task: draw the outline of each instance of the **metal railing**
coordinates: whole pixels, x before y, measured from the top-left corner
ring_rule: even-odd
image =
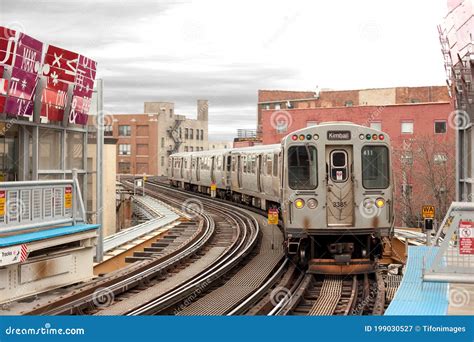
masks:
[[[53,180],[31,181],[7,182],[0,182],[0,233],[4,233],[18,231],[25,229],[37,228],[67,224],[75,224],[78,222],[85,222],[86,215],[76,171],[73,169],[73,179],[67,180]]]
[[[474,203],[468,202],[453,202],[450,207],[434,239],[434,247],[430,248],[429,253],[434,253],[434,258],[425,258],[423,268],[423,280],[428,281],[437,281],[467,283],[474,283],[474,247],[466,249],[464,243],[461,239],[470,239],[474,237],[469,235],[472,230],[469,227],[466,234],[469,237],[462,237],[464,229],[462,225],[474,226]]]

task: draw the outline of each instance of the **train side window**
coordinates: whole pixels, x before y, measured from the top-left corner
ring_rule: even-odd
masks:
[[[362,179],[363,187],[367,189],[386,189],[389,185],[389,157],[388,148],[385,146],[366,146],[362,148]]]
[[[278,176],[278,154],[273,154],[273,176],[276,177]]]
[[[234,155],[232,158],[232,172],[235,172],[236,164],[236,159],[237,159]]]
[[[266,174],[270,176],[272,175],[272,162],[271,155],[267,155],[266,160],[266,165],[267,171],[266,169]]]
[[[317,151],[315,147],[310,145],[302,145],[298,146],[293,146],[288,149],[288,181],[290,189],[310,190],[314,189],[318,186],[317,173]]]
[[[242,158],[243,168],[243,172],[246,173],[247,171],[247,156],[243,156]]]

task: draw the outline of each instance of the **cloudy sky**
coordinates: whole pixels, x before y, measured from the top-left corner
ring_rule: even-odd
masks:
[[[112,113],[142,113],[144,101],[174,101],[177,113],[196,117],[196,99],[202,98],[210,100],[210,134],[213,139],[231,139],[238,128],[256,128],[257,89],[313,90],[317,88],[346,89],[399,86],[443,85],[445,77],[436,26],[446,13],[446,0],[392,0],[388,1],[342,0],[335,1],[295,0],[278,1],[252,0],[227,1],[197,0],[193,1],[55,0],[0,0],[0,25],[18,29],[46,43],[54,44],[90,57],[98,62],[98,76],[105,80],[105,109]]]

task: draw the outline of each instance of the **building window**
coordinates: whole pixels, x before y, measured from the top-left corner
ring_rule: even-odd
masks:
[[[371,122],[370,124],[370,128],[375,129],[381,131],[382,129],[382,123],[380,122]]]
[[[200,131],[199,129],[196,129],[196,140],[199,140],[200,138],[200,133],[199,135]]]
[[[188,139],[189,133],[189,132],[188,128],[185,128],[185,139]]]
[[[164,148],[165,146],[165,139],[163,136],[161,139],[161,147]]]
[[[188,152],[188,148],[186,145],[184,148],[184,152]]]
[[[412,185],[410,184],[402,184],[402,196],[406,198],[407,198],[411,197],[412,193]]]
[[[119,144],[119,155],[130,155],[131,153],[131,145],[129,144]]]
[[[189,139],[194,139],[194,133],[193,135],[194,130],[191,128],[190,127],[189,134]]]
[[[443,120],[444,121],[435,121],[434,125],[434,129],[436,134],[443,134],[447,132],[447,122]]]
[[[161,159],[161,166],[164,166],[164,156],[162,156]]]
[[[173,108],[171,108],[169,109],[170,119],[173,115]]]
[[[119,173],[130,173],[130,169],[131,167],[130,162],[119,162],[118,165]]]
[[[149,151],[148,144],[137,144],[136,155],[147,156],[148,156]],[[138,170],[138,165],[137,168]]]
[[[275,110],[280,110],[281,109],[281,105],[278,103],[276,104],[275,105]]]
[[[180,126],[179,131],[179,138],[182,139],[182,129]]]
[[[413,152],[411,151],[403,151],[401,158],[402,165],[403,164],[408,165],[412,165],[413,163]]]
[[[345,106],[348,107],[352,107],[353,105],[353,101],[349,100],[347,101],[345,101]]]
[[[204,130],[201,129],[201,140],[204,140]]]
[[[137,125],[136,130],[136,134],[137,136],[141,136],[145,137],[149,136],[149,134],[148,125]]]
[[[419,99],[415,98],[411,98],[410,101],[410,103],[420,103],[421,101]]]
[[[306,127],[310,127],[318,125],[317,124],[317,122],[315,121],[308,121],[307,120]]]
[[[148,174],[148,164],[146,163],[137,163],[136,165],[137,169],[136,173],[141,174]]]
[[[113,126],[111,125],[105,125],[104,128],[104,136],[113,136]]]
[[[119,136],[131,136],[131,126],[129,125],[119,125]]]
[[[404,134],[413,134],[414,130],[414,123],[412,122],[406,121],[401,123],[401,133]]]
[[[270,109],[270,105],[268,104],[264,105],[263,106],[265,110],[269,110]]]
[[[188,151],[193,152],[193,147],[191,145],[189,148],[190,150]]]
[[[446,153],[441,152],[439,153],[435,153],[434,156],[434,163],[436,164],[446,163],[448,158]]]

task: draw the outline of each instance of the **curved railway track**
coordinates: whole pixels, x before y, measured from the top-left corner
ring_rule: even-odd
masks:
[[[136,315],[166,313],[186,301],[190,302],[220,285],[230,273],[237,274],[237,266],[244,261],[248,264],[253,250],[259,245],[260,227],[257,219],[244,210],[206,198],[156,184],[147,184],[147,194],[185,211],[196,226],[196,232],[177,248],[159,254],[149,260],[136,262],[122,269],[89,282],[45,306],[37,307],[25,314],[45,314],[49,315],[66,314],[117,314]],[[186,275],[187,268],[206,258],[206,253],[214,247],[223,251],[220,255],[210,258],[210,262],[200,271],[190,275]],[[224,311],[229,312],[236,308],[242,312],[256,300],[251,296],[242,292],[242,297],[229,304]],[[258,293],[262,293],[273,284],[279,273],[262,278],[262,283],[255,288]],[[160,286],[161,282],[168,282],[168,287],[156,293],[148,291]],[[200,205],[196,206],[196,201],[189,207],[182,205],[192,198],[199,199]],[[274,262],[272,270],[277,269],[281,272],[283,267]]]

